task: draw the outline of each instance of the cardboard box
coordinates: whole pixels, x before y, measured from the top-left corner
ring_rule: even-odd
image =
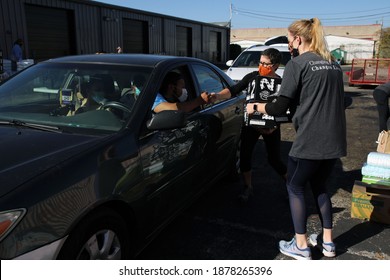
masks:
[[[390,187],[377,185],[367,184],[359,181],[355,181],[352,192],[351,211],[351,217],[353,218],[366,219],[386,224],[390,224]]]
[[[261,76],[257,76],[253,84],[248,87],[248,93],[246,101],[248,103],[253,103],[257,102],[262,103],[269,103],[274,101],[277,97],[281,84],[282,78],[277,78]],[[264,114],[257,112],[250,116],[244,111],[244,117],[246,125],[256,126],[264,128],[276,128],[278,123],[288,122],[292,121],[288,114],[281,116],[272,116]]]
[[[277,122],[275,121],[275,117],[264,114],[257,112],[256,112],[250,116],[245,116],[246,124],[246,125],[262,127],[263,128],[276,128],[277,126]]]

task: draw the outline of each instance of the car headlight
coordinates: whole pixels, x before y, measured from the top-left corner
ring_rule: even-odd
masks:
[[[17,209],[13,210],[1,212],[0,213],[0,241],[2,241],[7,235],[17,224],[22,218],[26,212],[26,210],[24,209]]]

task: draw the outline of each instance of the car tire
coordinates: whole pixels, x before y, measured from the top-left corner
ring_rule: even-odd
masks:
[[[93,260],[100,259],[111,260],[128,259],[130,250],[130,240],[126,223],[124,219],[116,212],[108,208],[101,208],[95,213],[82,220],[75,229],[71,232],[66,241],[58,256],[58,259],[69,260]]]

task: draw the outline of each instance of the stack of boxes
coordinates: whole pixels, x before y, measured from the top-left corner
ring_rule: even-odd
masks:
[[[355,181],[355,182],[352,192],[351,217],[370,220],[383,223],[390,224],[390,138],[388,143],[381,141],[383,138],[383,134],[389,132],[382,132],[378,138],[378,145],[377,152],[370,152],[367,157],[367,162],[363,164],[362,171],[362,181]]]

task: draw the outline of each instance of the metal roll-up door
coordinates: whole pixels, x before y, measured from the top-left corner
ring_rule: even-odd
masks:
[[[211,31],[210,34],[210,38],[209,42],[210,48],[210,55],[209,60],[212,62],[221,62],[221,33],[219,32]]]
[[[177,26],[176,29],[176,55],[181,56],[193,57],[192,56],[192,29],[187,27]]]
[[[127,19],[123,19],[123,41],[124,45],[123,48],[123,52],[128,53],[149,53],[148,32],[148,22],[144,21],[135,20]]]
[[[73,11],[64,9],[49,8],[45,7],[30,5],[26,5],[25,7],[28,43],[30,57],[36,61],[40,61],[52,58],[76,54],[75,30],[74,15]]]

